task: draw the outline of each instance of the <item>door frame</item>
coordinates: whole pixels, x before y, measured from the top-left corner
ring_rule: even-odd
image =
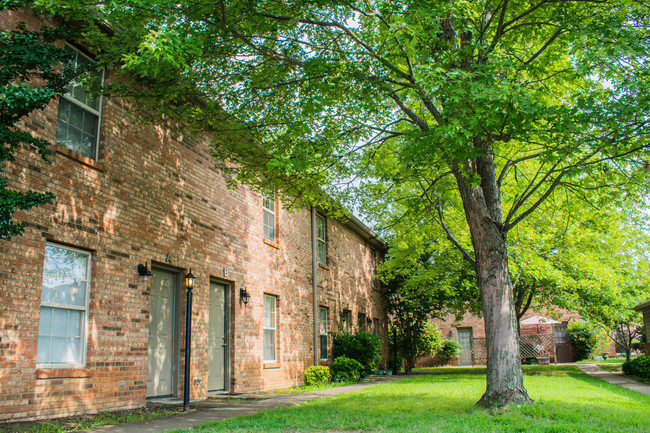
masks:
[[[235,298],[233,295],[234,285],[232,281],[230,281],[215,277],[210,277],[208,292],[208,297],[210,294],[210,286],[213,284],[218,284],[224,286],[224,304],[225,309],[224,314],[224,333],[226,344],[224,352],[224,391],[218,390],[214,392],[230,393],[231,389],[231,358],[234,352],[232,348],[234,341],[232,330],[231,321],[232,303]],[[209,393],[214,391],[207,390],[207,379],[206,382],[206,389]],[[208,373],[210,367],[208,364],[206,373]],[[208,314],[208,327],[210,318]]]
[[[180,396],[178,386],[180,379],[179,375],[180,373],[179,366],[181,353],[178,353],[181,326],[180,325],[182,306],[182,294],[181,289],[183,281],[182,275],[183,269],[151,260],[151,271],[157,270],[175,275],[174,276],[175,287],[173,304],[172,341],[172,388],[172,396]],[[151,278],[148,285],[149,295],[149,315],[153,314],[150,309],[151,303],[150,290]],[[147,396],[146,398],[150,398],[154,399],[160,396]],[[147,336],[149,331],[150,319],[147,328]]]

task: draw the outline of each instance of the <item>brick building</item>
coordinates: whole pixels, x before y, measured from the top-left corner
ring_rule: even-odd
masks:
[[[645,329],[646,335],[649,335],[650,327],[650,300],[649,300],[635,306],[633,309],[636,311],[641,312],[643,317],[643,325]],[[645,355],[650,356],[650,342],[646,339],[644,350]]]
[[[568,323],[579,318],[577,314],[564,310],[555,309],[553,316],[559,316],[558,320],[549,319],[547,310],[543,309],[538,312],[531,309],[525,313],[520,322],[520,334],[523,343],[527,340],[525,336],[530,336],[542,334],[547,335],[553,335],[556,347],[558,362],[567,362],[574,361],[575,354],[568,338],[566,331]],[[464,366],[485,364],[485,360],[473,358],[472,349],[473,343],[475,353],[483,349],[475,347],[486,337],[483,317],[478,317],[467,313],[460,320],[456,320],[453,314],[448,315],[441,319],[436,319],[432,322],[437,325],[443,337],[457,340],[461,347],[461,352],[458,358],[452,359],[451,364]],[[434,357],[422,357],[417,363],[418,366],[436,365],[438,360]],[[555,354],[551,353],[550,341],[548,340],[545,354],[554,359]],[[545,342],[536,341],[535,345]],[[535,319],[541,316],[541,321]]]
[[[116,98],[90,99],[78,85],[70,93],[24,121],[25,128],[55,144],[48,164],[25,149],[4,170],[13,189],[54,192],[56,199],[52,204],[16,214],[16,220],[26,225],[25,235],[0,241],[0,420],[34,419],[143,406],[148,398],[169,395],[183,397],[185,294],[183,278],[190,268],[196,279],[193,292],[190,394],[192,399],[203,399],[211,391],[238,392],[286,387],[302,383],[304,370],[315,363],[331,362],[331,333],[359,327],[375,331],[386,341],[387,318],[383,294],[373,278],[373,267],[383,254],[384,246],[368,228],[354,218],[343,222],[311,209],[286,210],[278,200],[262,197],[244,186],[228,189],[224,176],[215,169],[207,139],[175,135],[165,128],[138,123],[129,113],[129,102]],[[26,9],[0,12],[0,29],[12,29],[19,20],[33,30],[43,23]],[[79,46],[68,45],[80,62],[92,61]],[[97,79],[111,80],[110,70]],[[251,299],[242,303],[244,290]]]

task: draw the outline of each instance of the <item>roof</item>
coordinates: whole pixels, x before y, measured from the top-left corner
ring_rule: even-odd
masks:
[[[647,308],[650,308],[650,300],[649,300],[639,304],[632,308],[633,310],[641,312],[643,310]]]
[[[377,248],[385,252],[386,248],[386,242],[382,239],[373,231],[357,218],[353,216],[349,216],[351,217],[346,218],[345,225],[349,227],[376,248]]]
[[[538,315],[536,315],[520,321],[521,326],[522,325],[530,325],[551,324],[557,324],[562,323],[553,319]]]

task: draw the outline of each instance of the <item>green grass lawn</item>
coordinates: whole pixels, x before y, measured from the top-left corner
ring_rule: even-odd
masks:
[[[296,407],[277,409],[196,427],[191,432],[233,431],[238,432],[310,432],[315,431],[346,432],[526,432],[584,433],[589,432],[650,432],[650,397],[621,388],[587,376],[572,366],[532,366],[525,369],[525,386],[536,403],[528,406],[514,406],[500,410],[490,411],[475,407],[474,403],[479,399],[485,388],[485,377],[473,370],[471,374],[463,374],[461,369],[455,369],[452,374],[446,373],[420,376],[404,380],[376,385],[357,392],[309,402]]]

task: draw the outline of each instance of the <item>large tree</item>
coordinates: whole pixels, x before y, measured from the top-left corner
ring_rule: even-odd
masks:
[[[15,210],[26,210],[51,202],[55,198],[51,192],[29,191],[18,191],[11,188],[4,172],[7,162],[13,162],[15,152],[24,147],[46,159],[49,154],[47,141],[35,137],[23,128],[22,122],[27,115],[46,106],[52,99],[65,93],[67,85],[77,76],[77,72],[61,65],[68,63],[70,56],[59,46],[55,46],[55,42],[64,40],[74,34],[70,30],[61,28],[38,31],[28,31],[22,23],[17,23],[16,30],[0,31],[0,238],[21,235],[24,230],[23,224],[15,222],[13,218]],[[7,1],[0,3],[0,12],[18,7],[18,1]]]
[[[507,236],[558,188],[589,191],[605,183],[641,177],[648,152],[648,7],[633,0],[446,1],[420,0],[304,1],[198,0],[183,3],[163,0],[115,0],[104,2],[96,12],[115,25],[116,33],[88,32],[88,41],[102,47],[105,64],[122,63],[121,71],[137,79],[129,89],[150,115],[166,114],[194,131],[208,131],[215,137],[213,148],[224,169],[236,170],[239,179],[261,189],[277,189],[284,197],[301,197],[303,203],[332,203],[321,196],[323,190],[340,203],[350,203],[350,190],[399,193],[407,185],[417,185],[420,196],[427,198],[427,212],[434,216],[448,206],[461,206],[470,235],[470,245],[464,246],[449,232],[447,236],[475,270],[486,328],[488,356],[487,389],[479,403],[488,405],[531,401],[523,387],[507,245]],[[526,183],[504,208],[503,185],[509,182]],[[48,9],[65,2],[64,13],[85,2],[37,0]],[[517,177],[521,163],[536,168],[525,178]]]

